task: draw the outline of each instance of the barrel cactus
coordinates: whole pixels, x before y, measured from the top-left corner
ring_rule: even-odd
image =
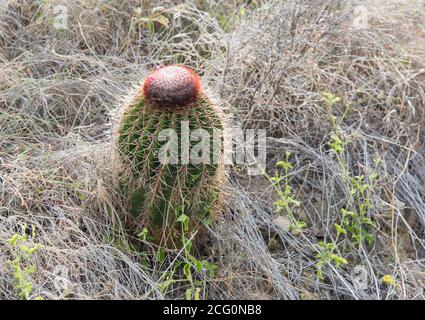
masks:
[[[118,121],[117,132],[117,145],[123,170],[120,180],[132,219],[139,227],[144,226],[153,234],[155,239],[163,243],[180,234],[181,224],[177,222],[182,215],[189,217],[191,228],[199,227],[204,219],[210,219],[218,203],[220,187],[223,178],[221,132],[223,128],[223,121],[220,111],[204,91],[199,78],[193,70],[180,65],[172,65],[155,69],[145,79],[141,89],[123,109]]]

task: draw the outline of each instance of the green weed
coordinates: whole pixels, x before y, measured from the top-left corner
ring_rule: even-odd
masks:
[[[25,224],[22,228],[21,233],[14,234],[8,241],[11,246],[12,246],[13,250],[14,259],[8,261],[13,270],[14,284],[14,288],[18,296],[23,299],[28,300],[34,299],[35,300],[42,300],[43,298],[39,296],[32,297],[33,287],[33,283],[31,282],[30,275],[36,271],[36,267],[32,261],[32,258],[41,245],[34,243],[35,235],[35,227],[32,225],[31,235],[29,238],[26,234],[26,228]]]

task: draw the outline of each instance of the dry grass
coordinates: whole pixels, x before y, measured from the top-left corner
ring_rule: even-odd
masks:
[[[137,299],[184,298],[185,285],[177,285],[164,294],[159,288],[164,272],[181,259],[181,253],[170,252],[170,260],[146,266],[140,262],[156,248],[149,247],[144,251],[134,250],[120,222],[125,210],[120,203],[111,153],[110,136],[112,116],[129,89],[142,80],[147,70],[158,64],[184,63],[200,71],[205,84],[215,91],[237,124],[244,128],[263,128],[267,130],[269,173],[288,149],[294,153],[290,182],[302,204],[296,213],[309,224],[302,234],[294,234],[277,224],[273,212],[274,190],[263,177],[247,177],[240,168],[228,168],[229,183],[225,191],[233,196],[227,214],[211,228],[209,241],[199,254],[209,256],[218,266],[216,278],[211,282],[202,272],[196,276],[203,282],[202,298],[345,299],[424,299],[425,271],[425,170],[424,138],[425,78],[424,36],[425,6],[424,1],[369,1],[369,28],[353,29],[353,4],[345,1],[259,1],[245,6],[243,1],[229,1],[222,7],[202,1],[177,6],[168,1],[160,11],[171,20],[168,27],[157,25],[152,32],[139,18],[150,15],[155,5],[134,0],[76,1],[69,5],[69,30],[59,31],[52,28],[53,6],[60,1],[7,0],[0,5],[0,299],[16,299],[12,270],[6,261],[14,258],[15,251],[7,241],[24,224],[37,228],[35,242],[42,244],[32,260],[37,269],[30,277],[34,287],[33,295],[53,299]],[[344,155],[351,173],[368,175],[374,169],[380,177],[371,197],[374,206],[367,213],[376,222],[374,247],[353,249],[347,256],[349,263],[339,268],[325,266],[323,281],[315,276],[316,242],[333,238],[333,224],[338,221],[339,211],[350,191],[328,143],[333,129],[330,123],[331,114],[339,118],[344,114],[339,133],[349,141]],[[360,265],[368,274],[368,287],[363,291],[353,284],[353,270]],[[341,96],[341,101],[329,112],[322,98],[323,90]],[[388,286],[380,282],[384,274],[391,274],[397,285]],[[378,155],[383,162],[375,167],[373,160]],[[181,23],[172,19],[180,11]]]

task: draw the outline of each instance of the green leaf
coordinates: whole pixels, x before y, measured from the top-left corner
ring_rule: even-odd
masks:
[[[77,196],[79,200],[83,201],[87,199],[87,195],[81,192],[78,192],[77,190]]]
[[[193,281],[191,272],[190,268],[191,270],[191,265],[190,263],[186,263],[183,268],[184,275],[186,276],[186,279],[192,283]]]
[[[181,214],[177,219],[176,221],[179,222],[184,223],[188,221],[189,221],[189,217],[187,215],[183,214]]]
[[[189,227],[189,217],[187,215],[183,214],[181,214],[177,219],[176,221],[179,222],[181,222],[183,226],[184,231],[188,231]]]
[[[336,267],[338,268],[340,264],[346,264],[348,263],[347,260],[335,254],[333,254],[332,253],[331,258],[334,262]]]
[[[317,262],[316,265],[317,273],[316,271],[317,277],[321,280],[325,279],[324,278],[323,273],[323,261],[321,260]]]
[[[161,263],[163,263],[165,259],[165,252],[163,248],[159,248],[157,252],[156,259]]]
[[[154,23],[152,19],[148,19],[146,22],[147,29],[151,32],[153,33],[154,31]]]
[[[185,251],[186,253],[190,253],[192,249],[192,241],[187,239],[183,238],[183,242]]]
[[[201,289],[199,288],[197,288],[195,289],[194,300],[200,300],[200,295]]]
[[[205,260],[204,265],[205,267],[209,273],[210,278],[214,278],[215,276],[215,271],[218,267],[214,264],[209,263],[206,261]]]
[[[347,234],[346,228],[345,230],[342,226],[339,226],[341,225],[335,223],[334,225],[338,235],[341,234]]]
[[[381,280],[382,280],[382,282],[390,286],[393,286],[395,284],[395,280],[391,275],[387,274],[383,276]]]
[[[153,237],[149,236],[149,232],[147,228],[144,228],[141,232],[137,234],[137,237],[144,241],[149,241],[153,239]]]
[[[301,229],[305,229],[307,227],[307,223],[304,221],[298,221],[296,224],[297,227]]]
[[[273,176],[275,177],[271,177],[270,179],[272,182],[276,182],[277,183],[282,181],[283,179],[283,177],[277,176]]]
[[[203,224],[206,226],[208,226],[212,224],[213,223],[213,219],[209,218],[205,218],[203,219],[202,220]]]
[[[293,168],[292,164],[290,162],[286,161],[279,161],[276,163],[276,167],[280,167],[285,169],[288,170]]]
[[[34,240],[36,232],[35,226],[33,225],[32,224],[31,237],[33,240]]]
[[[368,225],[373,226],[374,224],[372,220],[370,218],[364,217],[362,220],[362,222],[366,225]]]
[[[40,245],[41,244],[37,244],[31,248],[29,248],[29,250],[27,252],[28,255],[32,255],[33,254],[39,249]]]
[[[191,300],[192,298],[192,290],[193,289],[189,288],[187,290],[186,288],[185,295],[185,299],[187,300]]]
[[[9,240],[8,238],[8,242],[14,247],[15,247],[17,242],[20,237],[20,235],[18,234],[14,234]]]
[[[198,272],[201,272],[203,268],[202,262],[198,260],[194,257],[190,255],[189,254],[189,259],[193,264]]]

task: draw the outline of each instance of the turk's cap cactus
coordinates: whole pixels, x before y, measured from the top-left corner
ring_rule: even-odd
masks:
[[[215,131],[221,133],[225,124],[223,120],[221,110],[211,98],[209,92],[205,93],[198,75],[189,68],[179,65],[172,65],[157,68],[148,74],[131,98],[120,109],[116,124],[116,145],[120,164],[119,177],[120,189],[125,198],[129,215],[125,215],[126,224],[130,225],[130,229],[146,227],[153,232],[168,235],[170,230],[175,228],[179,216],[183,214],[191,217],[191,229],[196,230],[199,223],[216,215],[222,205],[222,190],[224,174],[222,145],[215,145]],[[185,161],[184,155],[192,154],[195,150],[202,150],[201,162]],[[159,156],[161,154],[176,155],[177,162],[163,162]],[[178,140],[162,139],[161,134],[171,130],[173,134],[167,138],[178,136]],[[192,139],[192,132],[201,132],[208,134],[200,140]],[[203,157],[205,149],[209,151],[209,162],[204,162]],[[206,147],[197,148],[201,143],[206,143]],[[160,152],[164,148],[172,152]],[[190,130],[183,129],[184,125]]]

